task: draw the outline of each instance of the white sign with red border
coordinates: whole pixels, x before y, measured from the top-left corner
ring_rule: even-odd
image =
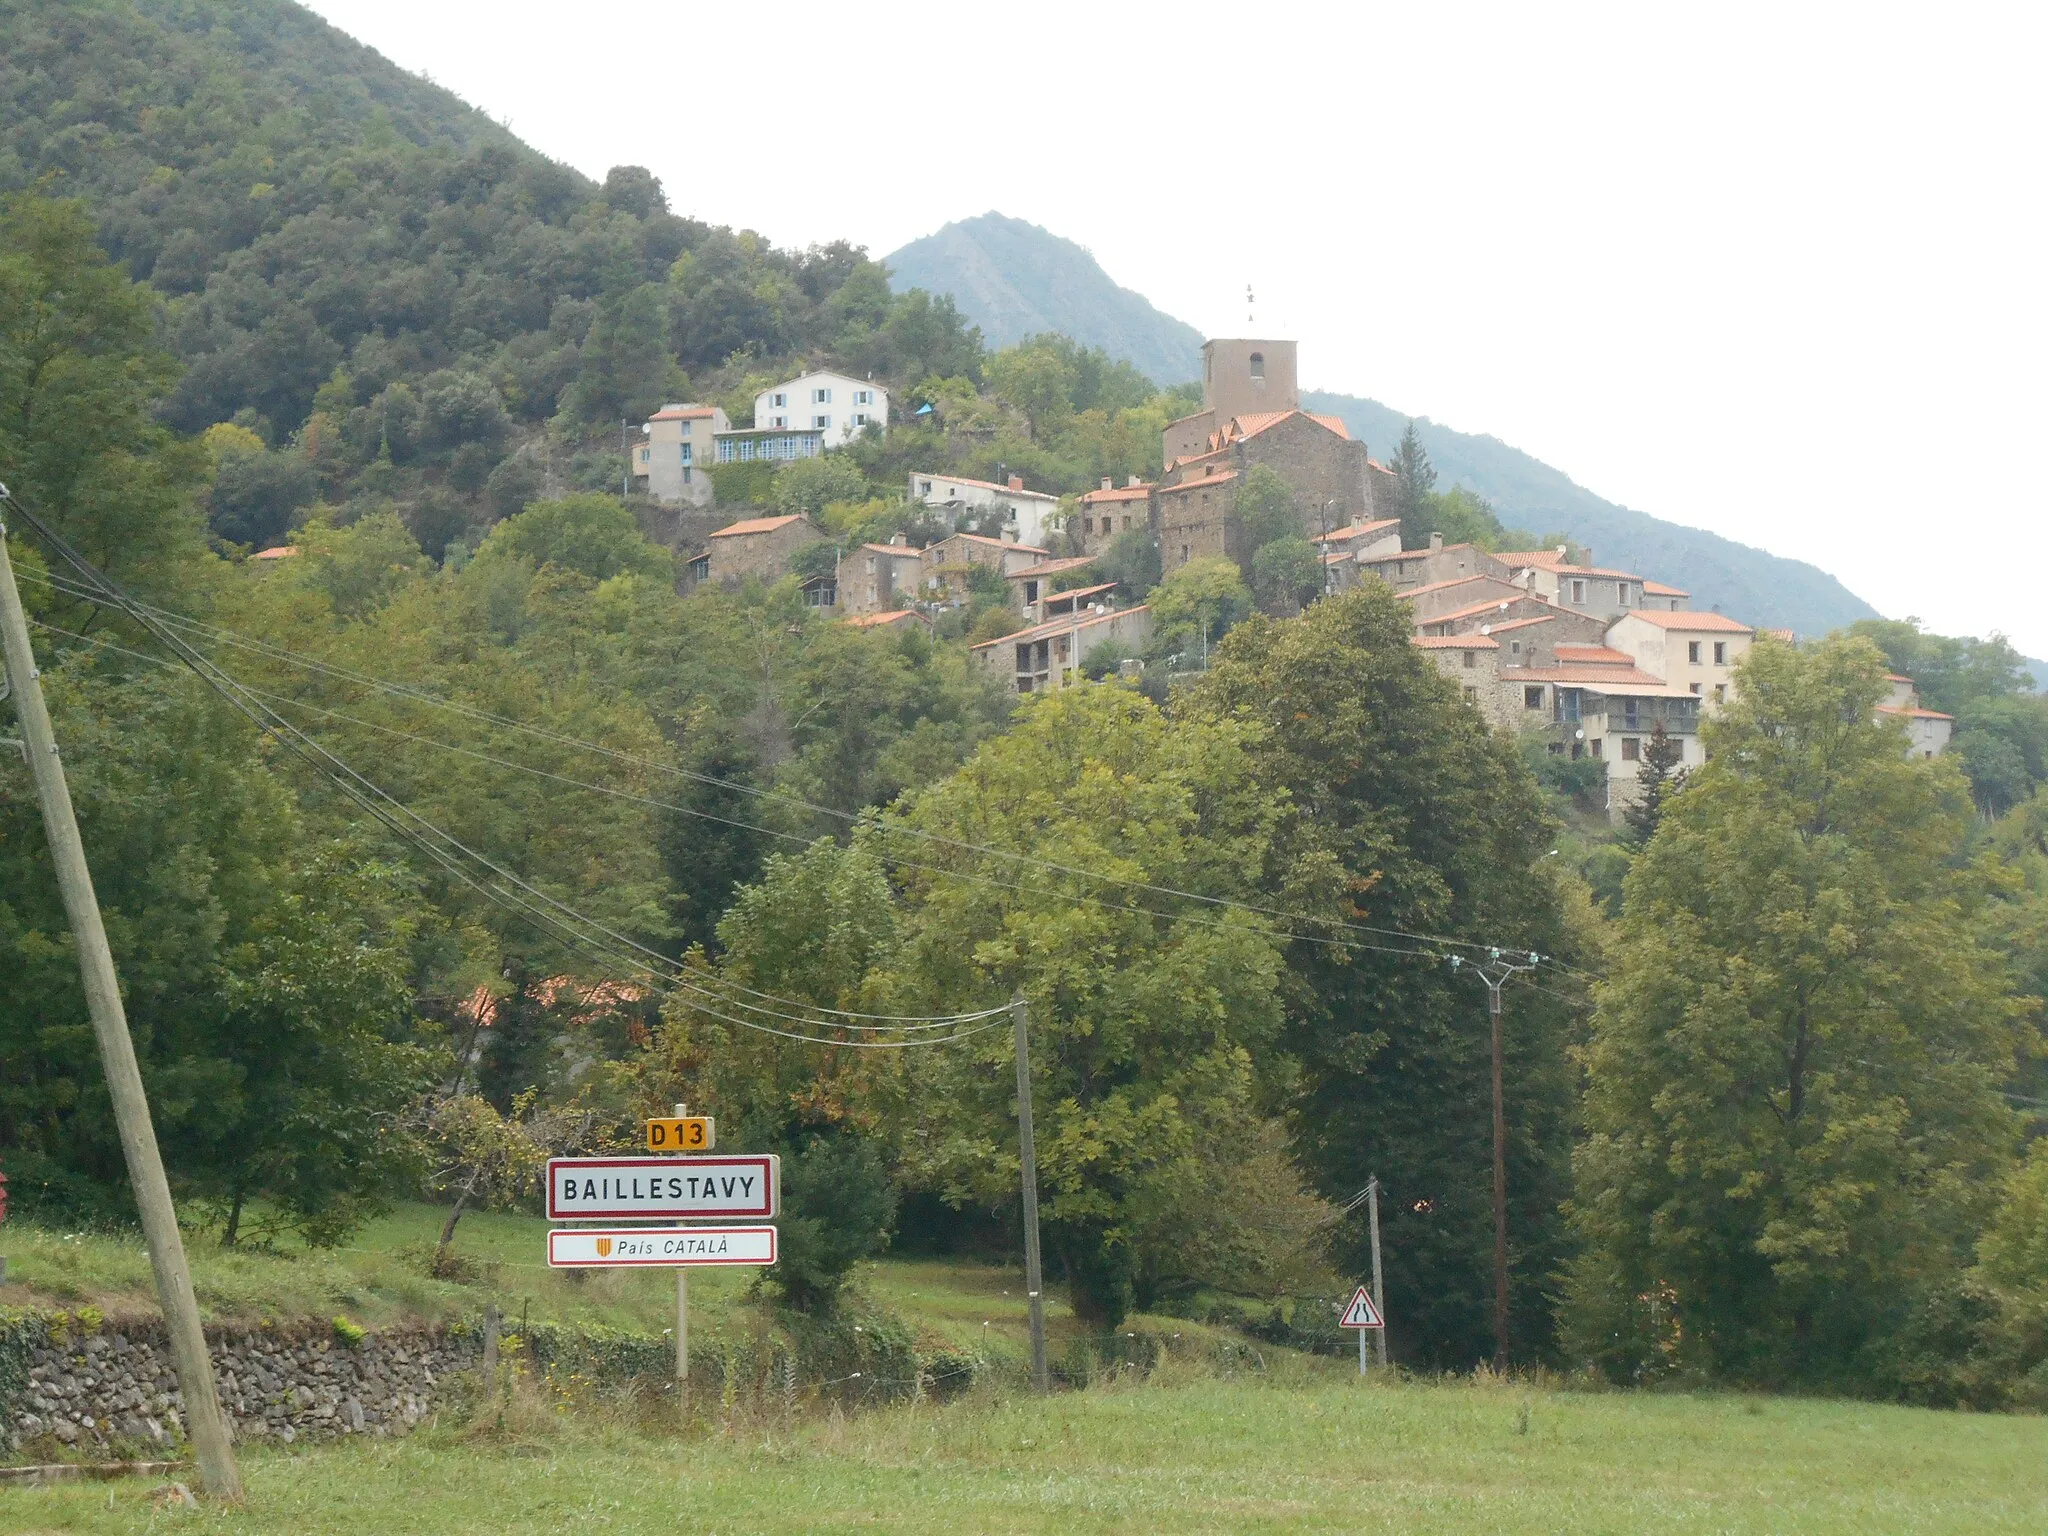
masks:
[[[675,1157],[653,1156],[550,1159],[547,1165],[547,1217],[552,1220],[665,1220],[771,1218],[777,1214],[779,1194],[779,1158],[772,1154]]]
[[[1361,1285],[1354,1294],[1339,1321],[1339,1327],[1354,1329],[1376,1329],[1384,1327],[1384,1322],[1377,1310],[1366,1287]]]
[[[727,1226],[686,1228],[562,1228],[549,1231],[547,1262],[552,1267],[633,1267],[756,1266],[773,1265],[777,1259],[778,1232],[775,1226]]]

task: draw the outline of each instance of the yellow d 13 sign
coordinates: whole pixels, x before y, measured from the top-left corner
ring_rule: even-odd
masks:
[[[715,1148],[715,1118],[707,1116],[655,1118],[646,1121],[646,1145],[651,1152],[708,1152]]]

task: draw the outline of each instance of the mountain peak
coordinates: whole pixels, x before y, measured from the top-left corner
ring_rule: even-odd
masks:
[[[994,211],[951,223],[885,257],[897,291],[918,288],[951,294],[963,313],[980,326],[991,347],[1009,346],[1031,334],[1057,330],[1130,362],[1158,384],[1175,384],[1198,378],[1201,335],[1194,328],[1159,311],[1141,295],[1114,283],[1087,249],[1031,223]]]

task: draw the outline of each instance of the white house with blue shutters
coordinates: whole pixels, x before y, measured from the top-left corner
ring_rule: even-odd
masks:
[[[756,396],[754,428],[757,432],[771,429],[822,433],[826,449],[844,446],[871,424],[886,431],[889,407],[888,391],[874,382],[830,372],[813,372],[771,387]]]

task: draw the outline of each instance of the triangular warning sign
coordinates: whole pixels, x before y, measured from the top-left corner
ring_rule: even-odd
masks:
[[[1340,1327],[1358,1329],[1374,1329],[1383,1327],[1384,1323],[1378,1312],[1366,1287],[1361,1285],[1352,1297],[1339,1322]]]

